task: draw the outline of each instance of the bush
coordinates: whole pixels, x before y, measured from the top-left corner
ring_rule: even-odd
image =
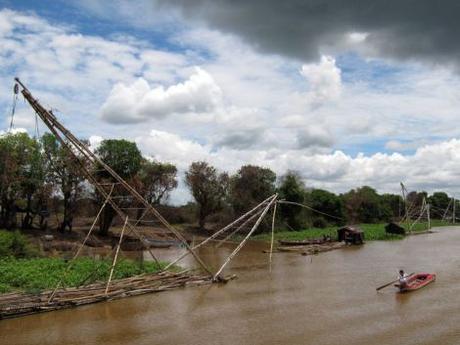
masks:
[[[47,258],[17,259],[11,257],[0,260],[0,292],[5,292],[17,290],[21,290],[29,292],[39,292],[45,289],[52,289],[57,285],[61,278],[63,278],[63,285],[67,287],[84,285],[100,281],[107,281],[112,261],[110,260],[96,260],[84,257],[76,259],[66,274],[64,274],[68,266],[69,262],[58,258]],[[145,262],[143,266],[131,260],[120,260],[117,264],[114,273],[113,279],[119,279],[141,274],[155,272],[165,267],[166,263],[161,263],[160,266],[152,262]]]
[[[313,227],[316,228],[324,229],[325,228],[329,225],[328,224],[322,217],[314,219],[313,223]]]
[[[23,258],[37,256],[39,251],[33,247],[29,242],[28,244],[27,238],[18,231],[12,232],[8,231],[0,230],[0,258],[7,257]]]

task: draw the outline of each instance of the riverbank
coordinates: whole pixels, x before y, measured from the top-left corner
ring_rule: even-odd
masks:
[[[17,231],[13,232],[0,230],[0,293],[14,292],[29,292],[34,293],[53,288],[62,280],[62,287],[76,287],[95,283],[101,281],[107,281],[112,263],[111,257],[98,259],[91,257],[82,256],[73,261],[69,268],[70,261],[59,256],[48,257],[37,245],[26,236]],[[152,274],[160,271],[168,264],[165,262],[139,262],[130,259],[122,258],[116,264],[112,279],[122,279],[144,274]],[[171,269],[176,271],[180,268],[175,267]]]
[[[323,236],[329,236],[332,238],[337,238],[337,230],[340,226],[330,226],[325,228],[310,228],[298,231],[275,231],[274,236],[275,240],[305,240],[319,238],[323,238]],[[393,240],[399,240],[405,237],[403,235],[389,234],[385,232],[385,227],[388,223],[380,223],[378,224],[358,224],[357,226],[364,231],[366,241]],[[264,233],[253,236],[251,239],[263,241],[271,241],[271,233]],[[412,230],[413,233],[421,233],[427,230],[426,223],[419,223],[414,226]],[[431,227],[449,226],[456,225],[450,223],[434,220]]]
[[[69,262],[60,258],[27,258],[19,259],[12,257],[0,259],[0,293],[5,293],[15,291],[19,291],[35,293],[43,290],[55,288],[61,279],[64,287],[76,287],[94,283],[100,281],[107,281],[112,263],[110,259],[97,260],[92,258],[86,257],[77,258],[72,264],[69,270],[66,272]],[[167,265],[165,263],[157,264],[153,262],[145,262],[141,265],[132,260],[122,260],[117,263],[114,273],[113,279],[122,279],[142,274],[158,272]]]

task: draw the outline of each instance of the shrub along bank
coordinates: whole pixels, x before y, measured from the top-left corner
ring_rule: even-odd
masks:
[[[37,292],[42,290],[54,288],[63,277],[63,286],[73,287],[107,280],[112,263],[111,259],[98,260],[88,257],[81,257],[72,262],[70,269],[64,274],[70,262],[61,258],[50,258],[40,257],[38,249],[28,242],[27,237],[19,233],[0,230],[0,293],[15,291]],[[145,262],[141,264],[132,260],[125,260],[119,258],[112,279],[121,279],[145,273],[154,273],[165,267],[166,263]]]
[[[337,232],[338,226],[331,226],[323,228],[310,228],[299,231],[281,231],[275,232],[275,240],[301,240],[319,238],[325,236],[329,236],[334,239],[337,238]],[[405,237],[401,235],[389,234],[385,232],[385,227],[387,223],[379,223],[377,224],[361,224],[356,225],[363,230],[365,235],[365,240],[371,241],[372,240],[397,240]],[[263,233],[252,237],[253,239],[267,241],[271,240],[271,233]],[[412,230],[414,232],[419,232],[427,230],[427,223],[417,223]],[[454,224],[443,222],[437,220],[432,223],[432,226],[449,226]]]

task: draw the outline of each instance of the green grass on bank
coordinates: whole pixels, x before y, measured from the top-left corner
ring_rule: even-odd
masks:
[[[54,288],[63,276],[63,286],[68,287],[74,287],[107,280],[112,264],[112,259],[103,259],[99,260],[89,257],[81,257],[72,262],[67,274],[63,275],[69,265],[69,261],[54,257],[44,257],[40,253],[38,247],[33,245],[27,237],[19,232],[0,230],[0,293],[15,291],[37,292]],[[113,279],[125,278],[145,273],[154,273],[164,268],[167,263],[142,262],[142,264],[136,261],[119,258],[114,272]],[[176,270],[181,269],[176,266],[171,269]]]
[[[50,289],[54,288],[64,274],[68,264],[65,260],[58,258],[39,258],[19,259],[12,257],[9,257],[0,259],[0,293],[15,291],[38,292],[42,290]],[[99,281],[107,281],[112,263],[111,260],[97,260],[87,257],[81,257],[74,261],[63,282],[64,286],[68,287],[72,287],[89,284]],[[142,266],[131,260],[122,260],[118,262],[114,272],[113,279],[119,279],[137,275],[144,273],[154,273],[166,266],[165,262],[158,265],[153,262],[145,262]]]
[[[302,240],[320,238],[326,235],[336,238],[338,226],[330,226],[325,228],[311,228],[298,231],[281,231],[275,232],[275,240]],[[388,223],[379,223],[377,224],[361,224],[357,225],[365,232],[365,240],[369,241],[376,240],[396,240],[401,239],[405,236],[392,234],[387,234],[385,231],[385,225]],[[256,240],[269,241],[271,240],[271,233],[264,233],[251,237]],[[414,232],[418,232],[427,230],[427,223],[417,223],[412,230]],[[434,220],[432,223],[432,227],[447,226],[455,225],[454,224],[443,222],[439,220]]]

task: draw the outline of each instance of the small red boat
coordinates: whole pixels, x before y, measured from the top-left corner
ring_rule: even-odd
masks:
[[[399,283],[394,285],[397,287],[400,289],[400,292],[409,292],[417,290],[435,281],[436,279],[436,274],[432,273],[419,273],[410,276],[406,278],[408,283],[403,286],[402,287]]]

